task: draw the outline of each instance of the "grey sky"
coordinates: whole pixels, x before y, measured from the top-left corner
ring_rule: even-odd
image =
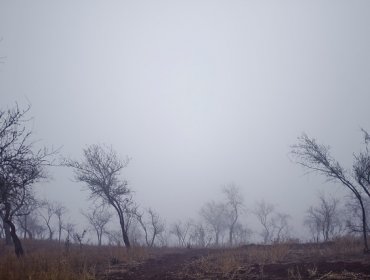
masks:
[[[219,198],[221,186],[232,181],[241,187],[249,209],[256,200],[264,198],[293,216],[297,225],[301,223],[303,212],[314,200],[319,188],[333,193],[342,188],[331,186],[315,174],[305,178],[303,170],[288,160],[289,147],[303,131],[332,146],[335,156],[349,166],[354,152],[360,148],[361,140],[360,126],[370,130],[369,106],[370,102],[370,1],[102,1],[0,1],[0,56],[6,56],[0,67],[0,103],[2,108],[13,105],[15,101],[32,104],[35,136],[48,145],[63,146],[62,155],[79,158],[85,145],[96,143],[110,143],[122,156],[129,155],[132,161],[124,174],[136,192],[137,201],[145,207],[153,206],[169,221],[186,217],[195,217],[204,202]],[[87,193],[80,192],[80,185],[71,182],[71,170],[53,169],[54,180],[42,186],[41,194],[63,202],[74,211],[86,206]]]

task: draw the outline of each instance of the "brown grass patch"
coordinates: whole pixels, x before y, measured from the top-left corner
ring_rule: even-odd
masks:
[[[60,280],[75,279],[90,280],[97,279],[98,275],[103,273],[108,267],[117,263],[126,263],[141,260],[147,258],[148,254],[144,248],[136,248],[133,250],[128,250],[123,247],[103,246],[90,246],[86,245],[81,248],[78,246],[70,246],[67,248],[63,245],[56,242],[44,241],[29,241],[25,240],[24,245],[26,252],[25,256],[19,259],[16,258],[12,250],[3,245],[0,246],[4,249],[0,256],[0,279],[15,280],[35,279],[42,280]]]

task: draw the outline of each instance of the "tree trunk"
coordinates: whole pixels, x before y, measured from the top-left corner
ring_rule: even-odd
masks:
[[[33,234],[32,233],[28,228],[27,230],[27,234],[29,239],[33,239]]]
[[[101,246],[102,242],[102,234],[103,234],[102,230],[96,230],[98,241],[98,246]]]
[[[62,229],[61,225],[59,223],[58,236],[58,242],[61,243],[61,239]]]
[[[8,219],[7,218],[6,222],[10,227],[10,234],[14,244],[15,252],[16,256],[19,258],[23,256],[24,255],[24,251],[21,242],[16,233],[16,230],[14,224]]]
[[[232,247],[233,243],[233,227],[234,226],[230,227],[229,232],[229,246]]]
[[[365,209],[363,204],[362,199],[359,199],[360,205],[361,205],[362,215],[362,226],[364,242],[364,253],[369,253],[368,243],[367,238],[367,227],[366,214]]]
[[[131,247],[127,232],[125,228],[124,219],[123,220],[123,215],[121,216],[120,214],[120,223],[123,239],[124,243],[127,248],[130,248]]]
[[[3,222],[5,237],[5,243],[8,247],[9,246],[13,245],[12,239],[10,231],[10,227],[5,221]]]
[[[125,227],[121,225],[121,227],[123,238],[124,243],[127,248],[130,248],[131,247],[129,239],[127,233],[124,228]]]

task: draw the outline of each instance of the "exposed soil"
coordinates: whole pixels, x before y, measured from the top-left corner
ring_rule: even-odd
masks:
[[[254,262],[248,253],[253,247],[247,247],[236,249],[225,250],[219,249],[180,249],[175,251],[163,252],[159,251],[151,257],[144,261],[135,263],[124,263],[113,265],[106,271],[102,277],[105,280],[109,279],[114,280],[125,279],[129,280],[152,279],[203,279],[207,280],[220,279],[271,279],[275,280],[292,279],[318,279],[322,280],[331,279],[370,279],[370,258],[359,253],[358,257],[345,258],[341,260],[339,256],[327,258],[304,254],[307,249],[303,246],[293,247],[289,248],[289,252],[286,257],[282,260],[271,262]],[[237,254],[238,260],[234,262],[232,254]]]
[[[185,264],[189,264],[198,259],[209,254],[209,250],[205,249],[180,249],[173,252],[158,253],[145,261],[136,263],[123,263],[111,266],[105,273],[107,274],[102,278],[105,280],[109,279],[116,280],[124,279],[125,280],[158,279],[188,279],[186,278],[178,278],[178,274],[180,274],[182,269]]]

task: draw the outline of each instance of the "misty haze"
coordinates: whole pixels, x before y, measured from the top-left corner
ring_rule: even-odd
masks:
[[[370,279],[370,112],[370,2],[365,0],[289,1],[208,0],[200,1],[10,1],[0,0],[0,279],[335,279]]]

